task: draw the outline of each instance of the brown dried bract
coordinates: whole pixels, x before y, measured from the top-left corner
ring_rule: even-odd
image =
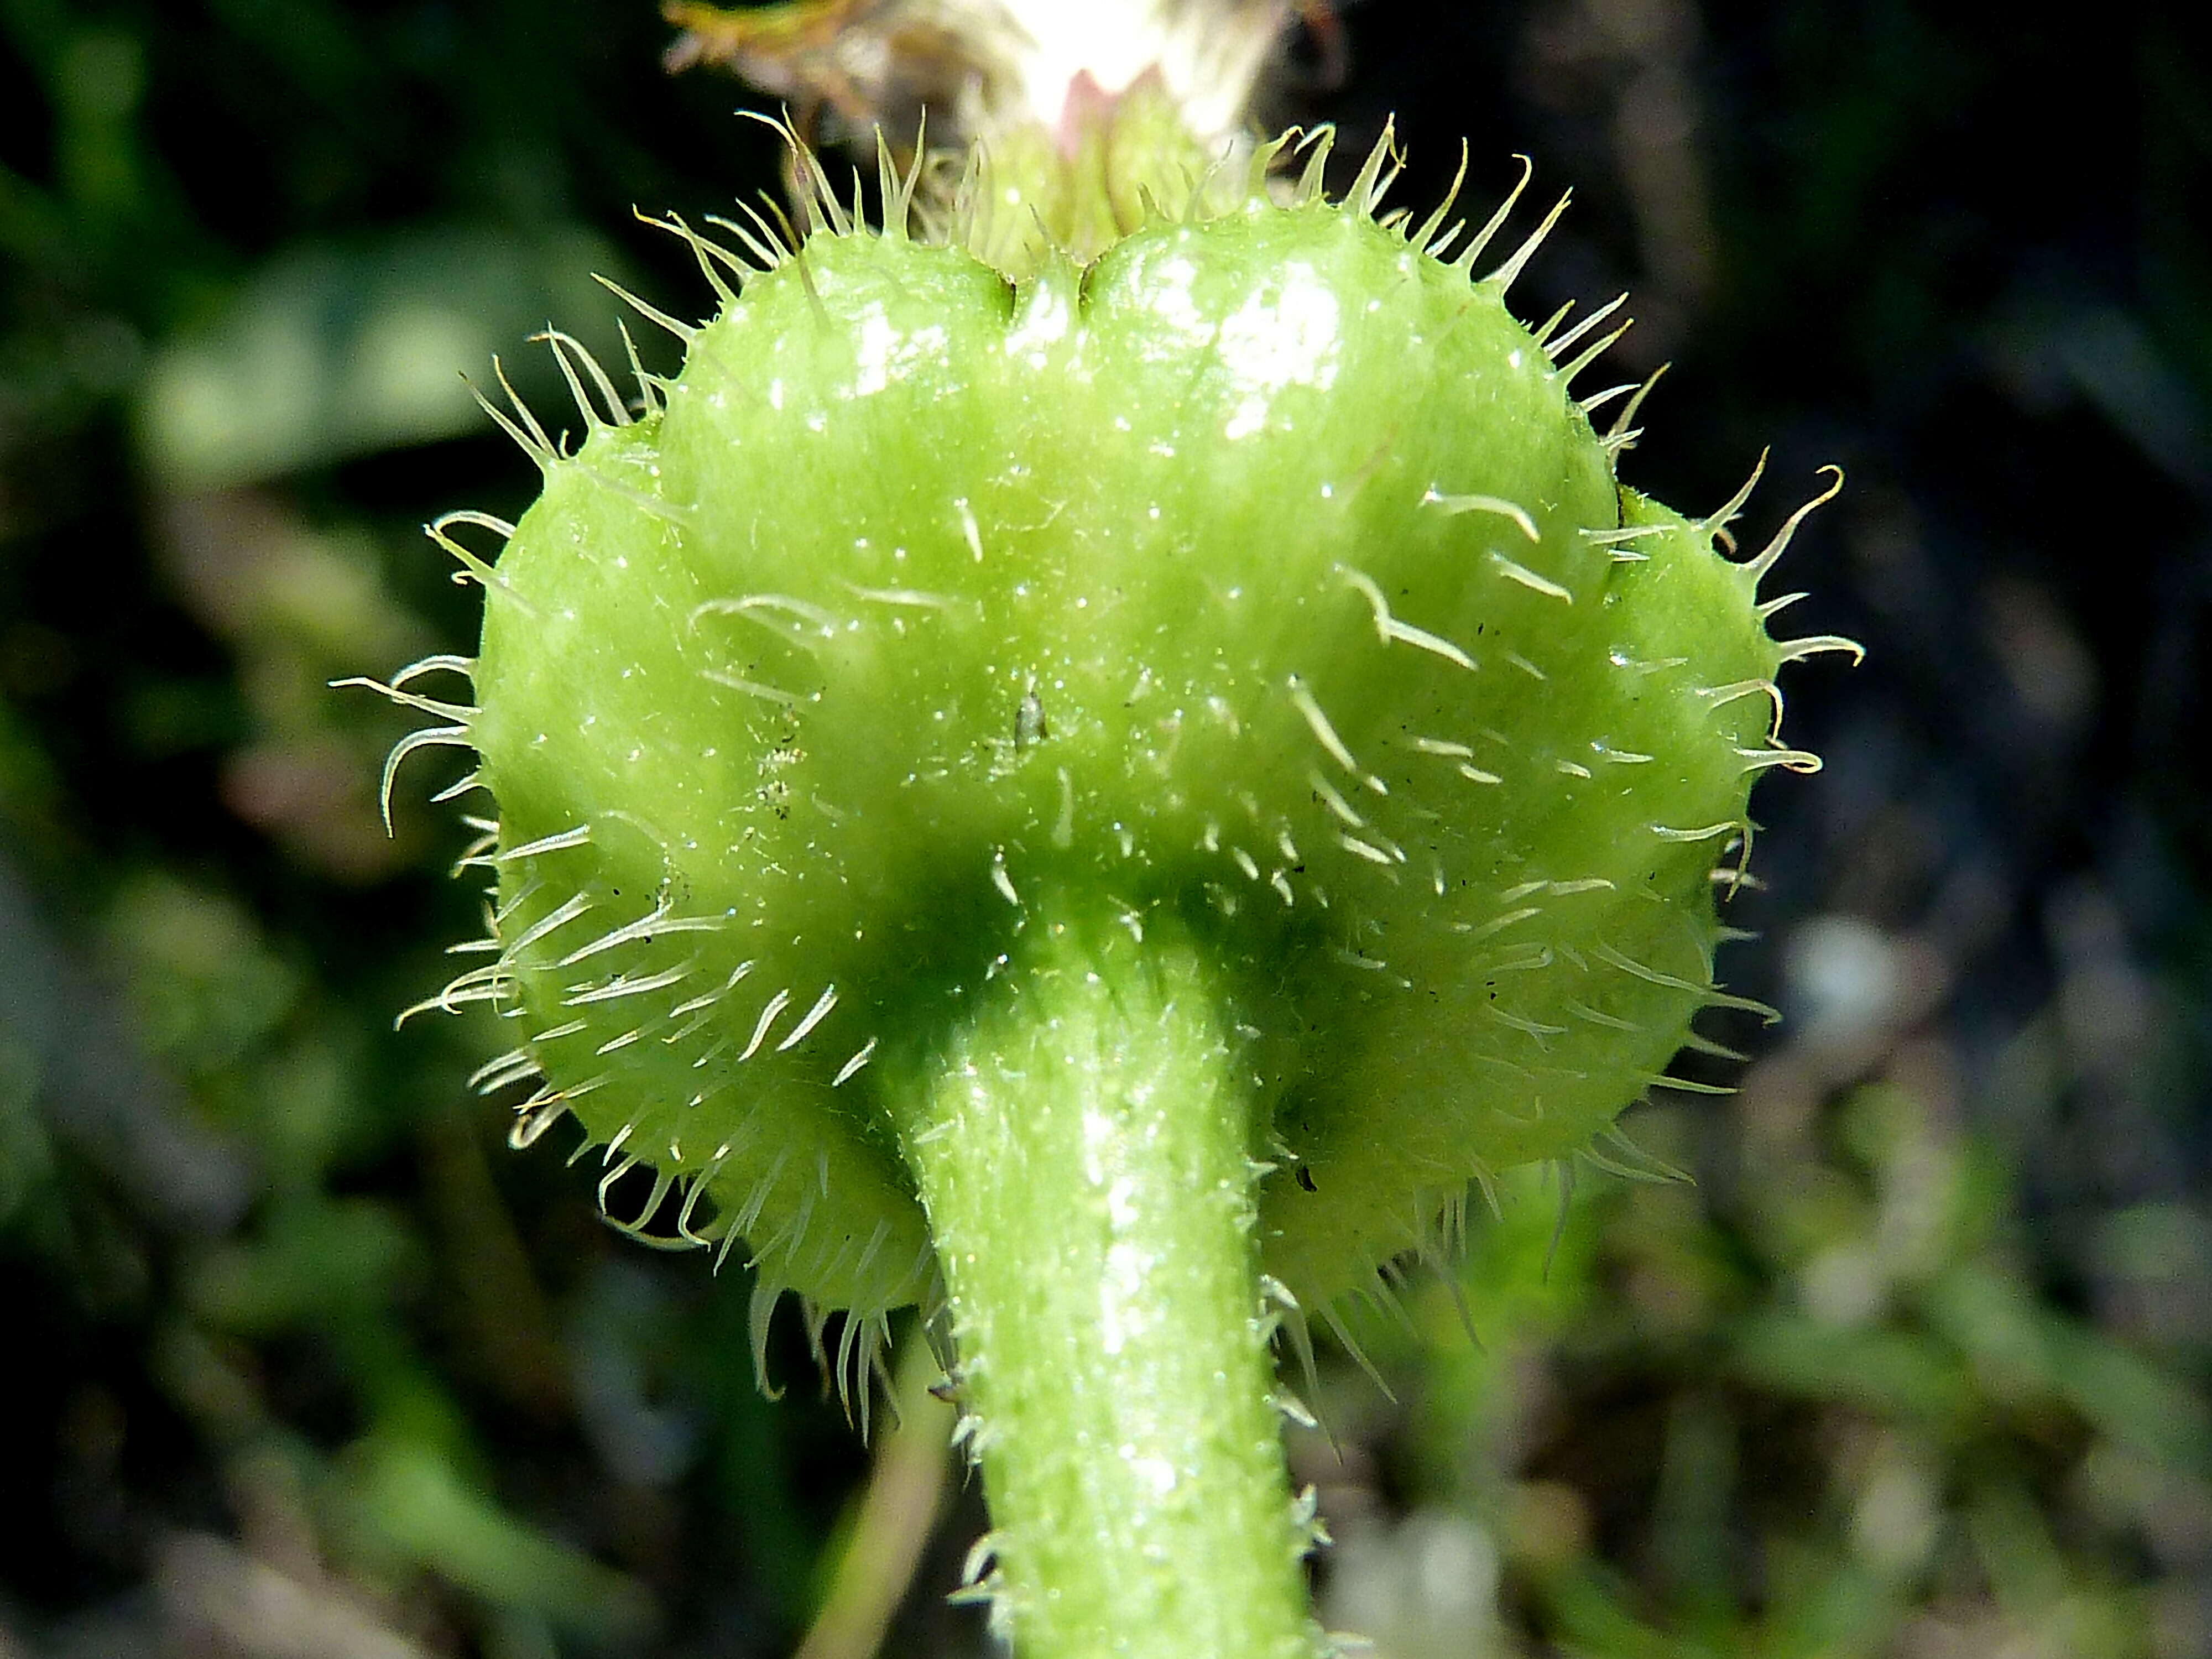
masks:
[[[903,165],[917,141],[926,108],[936,137],[956,144],[1005,118],[1028,93],[1023,64],[1036,47],[1040,19],[1027,6],[987,0],[795,0],[735,9],[687,0],[665,0],[662,15],[682,32],[665,57],[672,72],[705,64],[726,69],[789,106],[792,126],[806,140],[860,141],[868,149],[879,126]],[[1346,72],[1343,32],[1331,0],[1158,0],[1130,6],[1130,28],[1140,37],[1157,28],[1162,38],[1225,45],[1217,64],[1200,50],[1199,77],[1219,72],[1241,88],[1228,105],[1234,125],[1269,42],[1295,16],[1310,34],[1319,54],[1320,84],[1335,86]],[[1058,112],[1057,82],[1042,106],[1024,111],[1049,124]],[[1173,90],[1185,100],[1201,88],[1178,83]],[[1235,44],[1240,39],[1260,43],[1259,53]]]
[[[881,125],[896,150],[908,153],[920,131],[923,110],[948,112],[981,92],[991,70],[975,52],[972,21],[961,9],[908,0],[799,0],[734,11],[686,0],[667,0],[662,16],[683,32],[665,55],[672,73],[704,64],[724,68],[790,106],[793,126],[804,138],[857,137]],[[826,136],[819,131],[826,111],[837,129]]]

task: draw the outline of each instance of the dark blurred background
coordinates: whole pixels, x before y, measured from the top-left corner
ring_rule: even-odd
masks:
[[[1555,1188],[1519,1181],[1460,1276],[1482,1347],[1431,1281],[1366,1333],[1395,1399],[1337,1358],[1319,1390],[1334,1438],[1293,1437],[1338,1541],[1317,1566],[1325,1614],[1397,1659],[1505,1656],[2183,1659],[2212,1656],[2212,820],[2203,650],[2212,602],[2212,71],[2194,6],[2070,9],[1864,0],[1582,0],[1437,7],[1366,0],[1296,44],[1266,118],[1337,120],[1355,157],[1394,110],[1413,158],[1400,200],[1432,201],[1468,138],[1479,198],[1510,183],[1516,150],[1578,204],[1518,290],[1528,315],[1634,290],[1620,380],[1672,360],[1627,478],[1686,510],[1711,509],[1772,448],[1741,533],[1762,541],[1836,460],[1850,481],[1787,556],[1799,631],[1855,635],[1870,655],[1793,672],[1790,732],[1828,769],[1761,788],[1759,875],[1723,973],[1790,1018],[1719,1033],[1754,1056],[1686,1074],[1742,1085],[1731,1097],[1660,1094],[1630,1125],[1697,1184],[1638,1185],[1589,1169],[1554,1245]],[[459,385],[502,353],[526,396],[559,394],[531,333],[551,319],[605,348],[614,318],[595,270],[680,313],[706,303],[684,252],[634,223],[632,204],[697,217],[775,179],[777,156],[730,80],[660,71],[668,28],[631,0],[0,0],[0,1242],[12,1358],[0,1366],[0,1656],[634,1656],[983,1653],[981,1618],[945,1602],[983,1517],[908,1367],[907,1429],[866,1448],[819,1390],[798,1322],[775,1334],[775,1404],[753,1389],[741,1271],[650,1252],[605,1229],[556,1134],[520,1156],[466,1078],[499,1044],[480,1023],[392,1024],[477,920],[446,869],[468,833],[403,783],[394,838],[377,823],[376,774],[401,720],[326,681],[470,645],[474,611],[417,526],[454,506],[515,515],[535,478]]]

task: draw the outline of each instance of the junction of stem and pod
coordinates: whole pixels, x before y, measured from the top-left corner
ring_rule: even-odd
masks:
[[[536,1085],[517,1111],[521,1143],[572,1116],[602,1157],[602,1197],[645,1188],[635,1221],[756,1268],[756,1345],[785,1291],[844,1319],[836,1368],[861,1386],[891,1310],[918,1302],[960,1375],[995,1520],[988,1592],[1025,1653],[1277,1654],[1308,1647],[1297,1559],[1311,1536],[1290,1500],[1275,1436],[1268,1340],[1280,1321],[1298,1348],[1400,1256],[1451,1248],[1472,1182],[1537,1159],[1636,1166],[1612,1126],[1715,1006],[1757,1008],[1715,984],[1718,900],[1743,879],[1753,779],[1815,762],[1778,740],[1778,665],[1841,641],[1771,641],[1756,588],[1803,514],[1741,564],[1714,541],[1743,500],[1691,521],[1619,483],[1642,389],[1573,389],[1618,333],[1613,307],[1525,329],[1505,301],[1558,210],[1518,243],[1498,240],[1520,192],[1479,222],[1381,211],[1395,161],[1386,137],[1340,198],[1323,190],[1327,136],[1306,143],[1297,178],[1272,179],[1281,143],[1194,168],[1129,136],[1173,123],[1143,86],[1044,151],[980,149],[957,169],[882,167],[876,225],[794,142],[808,233],[770,212],[667,227],[690,244],[722,304],[697,327],[639,303],[684,344],[684,371],[623,394],[565,337],[553,337],[583,425],[574,444],[519,407],[499,416],[543,470],[544,494],[517,526],[459,514],[434,530],[486,592],[480,653],[416,664],[386,689],[439,721],[399,747],[465,746],[496,809],[464,864],[492,881],[486,958],[424,1006],[490,1006],[517,1033],[483,1083]],[[439,672],[473,682],[466,702],[417,689]],[[1237,1622],[1191,1648],[1206,1606]]]

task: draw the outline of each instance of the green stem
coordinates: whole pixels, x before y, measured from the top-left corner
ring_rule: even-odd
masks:
[[[1250,1105],[1230,1026],[1197,954],[1150,927],[1142,943],[1114,922],[1048,921],[1033,906],[1024,949],[988,988],[988,1006],[934,1082],[907,1142],[935,1234],[995,1533],[994,1601],[1024,1658],[1308,1659],[1314,1648],[1271,1383],[1268,1328],[1259,1310]]]

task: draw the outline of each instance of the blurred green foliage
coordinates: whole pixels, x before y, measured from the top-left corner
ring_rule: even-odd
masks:
[[[2000,7],[1595,0],[1443,9],[1347,6],[1353,79],[1328,88],[1294,65],[1275,115],[1339,115],[1357,155],[1393,106],[1417,142],[1409,199],[1437,193],[1463,130],[1482,161],[1526,148],[1585,202],[1531,280],[1533,308],[1634,285],[1651,362],[1680,361],[1632,473],[1670,500],[1723,499],[1763,442],[1788,477],[1840,455],[1854,489],[1793,554],[1820,623],[1868,639],[1870,668],[1792,692],[1829,774],[1760,797],[1775,819],[1731,976],[1791,1012],[1749,1070],[1700,1060],[1685,1075],[1742,1091],[1644,1110],[1636,1133],[1699,1184],[1643,1185],[1586,1169],[1577,1200],[1525,1182],[1473,1221],[1458,1301],[1425,1271],[1361,1332],[1395,1400],[1337,1355],[1313,1392],[1330,1432],[1293,1436],[1339,1542],[1318,1569],[1323,1607],[1395,1656],[2154,1656],[2212,1655],[2211,949],[2201,659],[2212,573],[2212,73],[2179,7],[2057,30]],[[474,920],[443,869],[466,835],[407,788],[387,842],[374,800],[391,714],[325,684],[469,641],[471,611],[415,526],[453,506],[514,514],[534,481],[467,400],[498,352],[528,398],[561,395],[529,334],[553,321],[618,356],[596,269],[678,310],[702,304],[696,276],[628,221],[631,204],[697,214],[774,180],[776,159],[724,82],[664,78],[652,9],[610,0],[0,0],[0,1248],[20,1314],[9,1434],[0,1438],[0,1646],[40,1654],[780,1654],[922,1506],[863,1508],[868,1453],[810,1385],[771,1405],[753,1389],[739,1278],[617,1238],[552,1139],[519,1158],[465,1079],[500,1043],[483,1020],[390,1028]],[[981,1512],[956,1481],[887,1651],[978,1652],[981,1621],[943,1605]],[[805,1332],[778,1330],[778,1379],[811,1382]]]

